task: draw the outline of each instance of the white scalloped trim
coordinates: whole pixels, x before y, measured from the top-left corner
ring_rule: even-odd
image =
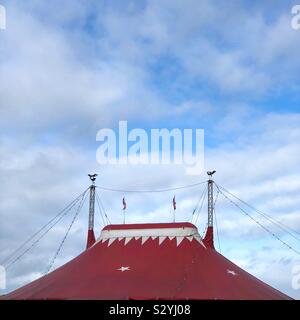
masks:
[[[116,240],[120,241],[125,239],[124,243],[125,247],[132,239],[139,240],[141,237],[141,245],[143,245],[148,239],[155,240],[158,238],[158,245],[161,245],[167,238],[170,240],[176,239],[177,247],[181,244],[184,239],[186,239],[190,242],[194,239],[198,242],[205,248],[206,248],[196,228],[174,228],[142,229],[106,230],[102,230],[101,234],[96,243],[99,242],[107,242],[107,246],[109,246]]]

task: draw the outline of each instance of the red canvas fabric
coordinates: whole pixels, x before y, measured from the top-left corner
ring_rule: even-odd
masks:
[[[88,230],[87,241],[86,249],[89,249],[93,244],[94,246],[95,241],[96,241],[95,239],[94,230]]]
[[[142,245],[142,238],[135,239],[134,236],[125,246],[125,239],[115,241],[108,247],[108,240],[104,242],[100,241],[71,261],[47,275],[3,297],[5,299],[240,299],[290,299],[289,297],[254,277],[225,258],[210,246],[205,247],[195,239],[191,241],[185,237],[177,246],[176,237],[172,239],[167,238],[159,245],[159,238],[152,239],[151,237]],[[104,230],[149,229],[183,227],[195,227],[190,223],[164,224],[114,225],[105,227]]]
[[[214,244],[213,231],[213,227],[209,226],[206,231],[203,241],[206,246],[210,248],[214,249]]]

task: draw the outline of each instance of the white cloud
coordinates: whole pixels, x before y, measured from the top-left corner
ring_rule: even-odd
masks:
[[[48,220],[88,184],[86,173],[99,170],[100,175],[96,184],[113,188],[136,189],[152,189],[189,184],[206,177],[197,178],[185,176],[183,167],[163,166],[143,166],[97,167],[94,154],[83,154],[79,148],[67,149],[43,146],[22,150],[18,149],[18,144],[8,143],[1,149],[1,177],[10,177],[2,182],[1,214],[5,222],[1,224],[2,247],[1,256],[7,255],[9,251]],[[300,225],[296,225],[300,215],[295,195],[299,193],[298,175],[291,172],[296,169],[299,162],[299,146],[289,135],[285,135],[285,141],[281,140],[279,145],[263,149],[265,139],[257,140],[255,144],[246,146],[242,149],[235,149],[231,146],[221,146],[207,150],[206,159],[207,169],[213,168],[217,169],[216,181],[242,198],[299,231]],[[290,250],[283,251],[283,247],[247,217],[239,214],[237,209],[227,204],[220,196],[217,207],[218,222],[222,246],[232,248],[230,242],[236,238],[249,244],[247,251],[251,258],[254,242],[258,253],[262,250],[261,245],[265,238],[278,257],[287,255]],[[172,216],[171,202],[174,192],[158,194],[125,194],[128,207],[127,214],[127,222],[171,221]],[[59,242],[62,238],[69,219],[62,226],[51,233],[32,254],[28,255],[9,275],[12,279],[31,272],[42,272]],[[58,265],[83,250],[87,220],[87,208],[82,214],[62,254],[57,261]],[[181,220],[189,219],[202,191],[202,188],[193,188],[181,192],[176,190],[177,208],[177,217]],[[122,193],[113,193],[99,190],[105,207],[113,224],[122,220],[121,208]],[[268,262],[261,256],[255,260],[256,270],[246,264],[246,269],[267,280],[271,284],[274,279],[269,276],[267,270]],[[268,128],[256,128],[263,138],[277,133],[273,131],[274,127],[270,120]],[[289,131],[294,120],[282,117],[281,132]],[[280,290],[288,290],[289,283],[287,275],[282,281],[274,281]],[[200,233],[204,230],[206,220],[205,207],[198,222]],[[276,200],[281,194],[289,205],[276,208]],[[240,261],[239,256],[225,250],[223,254],[230,257],[234,261]],[[274,278],[280,268],[280,262],[272,262]],[[258,217],[267,227],[283,235],[280,231]],[[96,216],[97,226],[99,226],[100,217]],[[132,180],[132,176],[144,178]],[[35,221],[31,224],[26,224],[25,221]],[[286,241],[291,242],[293,240],[285,237]],[[20,267],[26,263],[25,269]],[[280,148],[284,150],[283,157]],[[298,242],[292,242],[296,247]],[[235,245],[239,251],[240,245]],[[278,123],[276,116],[274,122]],[[10,289],[14,286],[11,282]]]
[[[216,180],[234,193],[289,225],[299,230],[299,168],[300,114],[266,113],[245,103],[244,94],[254,96],[283,88],[294,79],[299,65],[295,33],[291,33],[287,16],[283,13],[270,23],[259,10],[251,14],[240,6],[224,3],[214,7],[210,1],[188,1],[184,9],[181,1],[153,1],[140,5],[132,3],[124,8],[106,7],[93,3],[96,7],[87,7],[83,1],[66,1],[64,7],[57,1],[51,3],[52,10],[37,1],[29,1],[24,5],[14,1],[9,6],[9,27],[0,37],[0,103],[2,136],[0,142],[0,173],[1,181],[0,204],[1,219],[0,232],[1,240],[0,261],[14,248],[53,216],[88,185],[87,173],[94,171],[100,173],[97,184],[107,186],[128,189],[153,189],[195,183],[199,177],[186,177],[184,167],[172,166],[99,167],[96,162],[95,134],[100,127],[114,125],[117,120],[124,119],[139,127],[162,127],[178,125],[206,123],[207,135],[218,142],[206,149],[206,166],[217,170]],[[289,269],[296,257],[286,264],[279,258],[291,255],[246,217],[240,215],[220,198],[217,212],[221,238],[225,249],[224,254],[264,280],[295,296],[290,290]],[[48,235],[35,250],[27,255],[9,273],[9,290],[30,281],[42,273],[63,236],[65,228],[69,222],[67,218],[61,226]],[[128,222],[172,221],[171,202],[174,192],[159,194],[126,194]],[[87,208],[85,208],[58,259],[56,267],[84,249],[87,223]],[[183,192],[176,192],[178,219],[186,220],[190,217],[202,190],[192,188]],[[101,191],[103,202],[112,222],[121,222],[121,194]],[[235,98],[224,101],[206,98],[208,90],[200,87],[178,100],[176,95],[196,82],[205,83],[215,95],[225,92],[224,99],[230,96]],[[206,222],[206,213],[204,209],[200,215],[198,224],[201,234]],[[271,255],[264,250],[265,240],[271,248]],[[169,92],[162,92],[163,85],[171,88]],[[100,229],[100,217],[96,216],[97,226]],[[240,92],[244,99],[238,99]]]

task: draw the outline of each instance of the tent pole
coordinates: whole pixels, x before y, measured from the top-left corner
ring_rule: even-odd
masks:
[[[212,179],[213,174],[217,172],[215,171],[208,171],[207,173],[209,177],[208,184],[208,227],[213,227],[213,219],[214,207],[213,190],[213,186],[214,182]]]
[[[86,247],[87,249],[95,243],[94,226],[94,218],[95,198],[95,183],[97,175],[98,174],[90,174],[88,175],[92,183],[89,189],[90,190],[89,207],[89,212],[88,231],[87,243]]]

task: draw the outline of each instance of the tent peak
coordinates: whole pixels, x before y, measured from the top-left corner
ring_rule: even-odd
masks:
[[[187,228],[193,228],[197,229],[195,225],[191,223],[187,222],[177,222],[175,223],[151,223],[131,224],[113,224],[105,226],[102,230],[122,230],[141,229],[160,229]]]

